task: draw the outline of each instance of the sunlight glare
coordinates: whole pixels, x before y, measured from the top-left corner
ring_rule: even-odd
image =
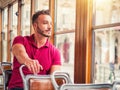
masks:
[[[101,4],[109,0],[96,0],[96,3],[101,3]]]

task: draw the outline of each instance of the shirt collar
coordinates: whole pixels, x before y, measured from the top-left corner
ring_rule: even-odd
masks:
[[[34,40],[34,35],[33,33],[30,37],[30,40],[32,44],[36,47],[37,47]],[[43,47],[49,47],[49,37],[46,41],[46,42]]]

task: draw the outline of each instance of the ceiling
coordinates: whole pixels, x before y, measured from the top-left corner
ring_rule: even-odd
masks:
[[[0,8],[3,8],[9,4],[15,1],[16,0],[0,0]]]

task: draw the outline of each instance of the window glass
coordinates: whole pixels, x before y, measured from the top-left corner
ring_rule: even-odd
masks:
[[[120,26],[116,27],[110,28],[105,28],[99,29],[92,31],[94,32],[94,36],[93,41],[94,41],[93,46],[94,44],[93,50],[94,54],[93,58],[95,62],[94,67],[94,81],[97,83],[104,82],[108,82],[112,83],[113,81],[114,80],[120,78],[119,72],[120,68],[120,38],[119,40],[120,36]]]
[[[61,34],[56,36],[56,45],[59,50],[60,50],[62,63],[62,71],[66,71],[70,73],[72,80],[74,77],[73,78],[74,71],[74,65],[73,67],[74,63],[74,43],[75,39],[74,41],[75,37],[74,33],[69,33],[67,34]]]
[[[75,32],[74,33],[75,29],[75,15],[76,9],[75,11],[76,7],[75,8],[76,4],[76,0],[56,0],[56,5],[57,3],[56,7],[55,18],[56,16],[55,20],[56,24],[55,25],[55,34],[56,32],[55,37],[56,41],[55,43],[56,45],[59,49],[61,53],[62,66],[62,70],[67,72],[71,74],[70,75],[73,81],[74,75],[74,48],[75,34],[74,36]],[[61,32],[62,30],[62,34],[59,34],[59,32]]]
[[[14,3],[16,4],[13,4],[12,9],[13,7],[12,12],[12,22],[11,20],[12,25],[11,38],[12,42],[14,38],[15,37],[17,36],[17,23],[18,19],[17,21],[18,17],[18,3]]]
[[[6,62],[7,60],[7,27],[8,21],[7,23],[8,19],[8,9],[6,7],[3,11],[2,16],[3,20],[2,18],[3,25],[2,30],[2,61]]]
[[[49,9],[49,0],[36,0],[35,11],[41,10],[44,9]]]
[[[108,24],[120,22],[120,7],[119,9],[120,5],[119,6],[120,1],[118,0],[95,0],[95,6],[94,4],[95,8],[95,13],[94,14],[95,20],[94,18],[95,22],[95,25],[99,25]]]
[[[75,1],[77,0],[57,0],[57,31],[62,31],[75,30]]]
[[[11,20],[10,23],[11,21],[11,28],[10,35],[10,39],[11,41],[10,42],[12,47],[12,43],[14,39],[17,35],[17,27],[18,21],[17,23],[18,19],[18,3],[14,3],[12,7],[12,9],[10,9],[12,14],[11,18],[10,16]],[[11,55],[11,61],[13,57],[13,56],[12,52]]]
[[[21,31],[23,36],[31,34],[30,33],[30,19],[31,21],[30,16],[30,10],[31,0],[24,0],[24,5],[22,7],[22,24],[21,22],[22,26],[21,28],[22,30]]]

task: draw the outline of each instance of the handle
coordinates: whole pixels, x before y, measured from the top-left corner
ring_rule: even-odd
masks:
[[[61,78],[61,77],[64,78],[66,83],[72,83],[72,82],[68,73],[66,72],[56,71],[52,73],[51,76],[51,80],[55,89],[55,90],[59,90],[60,86],[58,85],[55,79],[57,76]]]
[[[28,90],[28,87],[25,85],[27,85],[27,81],[25,80],[26,78],[24,74],[22,69],[24,69],[22,68],[26,66],[25,65],[21,65],[19,69],[20,74],[22,78],[24,85],[24,90]]]
[[[23,68],[24,66],[25,68],[25,65],[21,65],[19,69],[20,74],[24,82],[25,80],[25,75],[24,75],[22,70]]]

